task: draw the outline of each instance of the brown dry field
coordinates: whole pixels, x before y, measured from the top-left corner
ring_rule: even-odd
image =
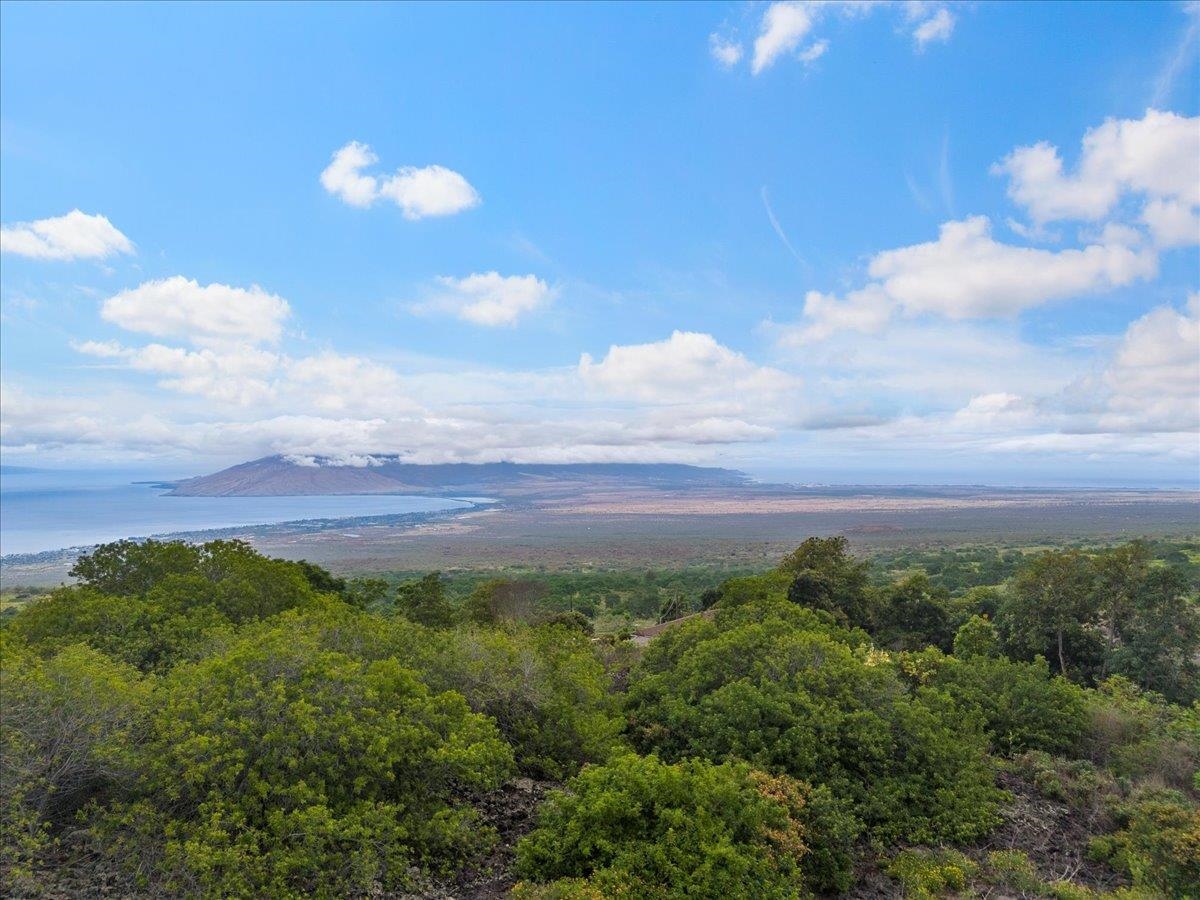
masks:
[[[964,491],[930,496],[888,491],[800,495],[742,495],[728,491],[703,495],[654,492],[591,495],[542,501],[526,506],[475,511],[413,527],[368,526],[301,534],[276,534],[252,539],[263,552],[290,558],[306,558],[342,572],[523,568],[528,569],[610,569],[770,563],[811,535],[846,534],[856,549],[946,546],[987,543],[1034,544],[1079,540],[1107,541],[1142,536],[1182,536],[1200,533],[1200,494],[1149,492],[1052,492]]]
[[[696,491],[615,490],[553,491],[513,498],[503,506],[443,516],[418,525],[348,523],[316,528],[275,527],[222,530],[219,537],[246,539],[267,555],[314,561],[339,573],[486,569],[565,570],[767,565],[811,535],[845,534],[858,552],[897,547],[927,548],[986,544],[1037,545],[1079,540],[1105,542],[1138,537],[1200,535],[1200,493],[1156,491],[1061,491],[970,488],[822,488],[783,490],[753,487]],[[47,558],[3,568],[4,585],[53,585],[67,579],[69,558]],[[198,540],[219,535],[200,533],[187,536]]]

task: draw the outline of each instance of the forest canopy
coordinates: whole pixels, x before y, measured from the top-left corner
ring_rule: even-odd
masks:
[[[2,872],[7,895],[47,896],[81,872],[102,872],[111,891],[127,896],[258,897],[442,894],[511,889],[516,897],[800,897],[869,883],[914,897],[998,886],[1030,896],[1190,897],[1200,884],[1200,611],[1191,556],[1140,542],[1102,549],[1066,548],[970,560],[933,557],[928,571],[900,556],[874,562],[854,557],[842,538],[810,538],[768,572],[738,572],[709,587],[693,576],[475,578],[465,586],[434,572],[394,579],[337,577],[317,565],[266,558],[242,542],[118,542],[80,557],[74,583],[32,600],[3,619],[0,741]],[[651,640],[631,641],[628,627],[599,628],[601,614],[636,596],[646,619],[675,622]],[[1020,815],[1072,828],[1069,845],[1053,860],[1014,829]]]

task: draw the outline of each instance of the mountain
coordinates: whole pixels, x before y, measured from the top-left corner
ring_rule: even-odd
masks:
[[[506,496],[572,492],[600,487],[677,489],[743,486],[749,477],[734,470],[675,464],[644,464],[622,463],[573,464],[463,463],[423,465],[403,462],[395,456],[355,457],[351,462],[323,457],[296,457],[275,455],[236,465],[212,474],[176,482],[171,494],[181,496],[268,496],[334,494],[478,494]]]

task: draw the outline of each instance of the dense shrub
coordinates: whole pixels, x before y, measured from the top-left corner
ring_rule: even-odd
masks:
[[[1095,839],[1090,849],[1094,856],[1108,861],[1131,876],[1136,886],[1156,890],[1171,898],[1193,898],[1200,889],[1200,808],[1180,792],[1160,789],[1140,792],[1126,802],[1114,807],[1121,829],[1114,834]]]
[[[7,626],[40,654],[48,654],[75,643],[85,643],[145,671],[164,671],[177,662],[201,658],[222,642],[228,642],[237,625],[270,617],[283,611],[312,604],[319,596],[310,585],[317,567],[264,557],[240,541],[215,541],[204,544],[123,541],[98,547],[92,554],[80,558],[72,572],[82,579],[78,587],[62,588],[26,605]]]
[[[1113,676],[1088,694],[1088,724],[1082,746],[1083,754],[1097,764],[1112,769],[1115,774],[1133,779],[1154,781],[1167,786],[1182,789],[1195,789],[1195,777],[1200,768],[1200,706],[1184,707],[1169,703],[1159,695],[1141,691],[1124,677]]]
[[[924,687],[908,690],[891,664],[878,662],[844,642],[854,634],[825,627],[818,613],[760,605],[720,614],[714,622],[682,625],[653,643],[631,679],[628,701],[631,740],[640,750],[659,752],[670,760],[697,755],[717,761],[740,757],[761,768],[829,786],[836,796],[849,800],[874,837],[885,841],[902,835],[911,840],[963,840],[982,834],[995,824],[996,793],[982,735],[946,694]]]
[[[554,625],[507,630],[467,629],[446,633],[437,653],[425,659],[430,683],[440,689],[453,689],[465,696],[472,709],[492,717],[506,740],[512,745],[520,771],[538,778],[561,778],[575,773],[583,763],[603,761],[615,745],[623,725],[607,674],[588,636],[577,629]]]
[[[137,672],[84,645],[68,646],[44,661],[10,640],[0,639],[3,667],[0,679],[0,781],[3,787],[0,803],[0,871],[11,893],[22,893],[20,879],[29,877],[57,828],[70,823],[76,810],[127,785],[133,774],[133,755],[140,720],[148,693]]]
[[[166,891],[226,896],[285,896],[299,893],[340,894],[377,885],[390,889],[404,884],[411,864],[443,865],[476,848],[482,836],[471,809],[457,799],[498,784],[511,767],[511,754],[488,719],[471,712],[460,694],[430,692],[413,673],[392,660],[366,661],[322,648],[319,636],[306,629],[280,627],[261,630],[211,659],[174,668],[157,691],[137,800],[115,811],[110,822],[119,837],[132,828],[145,844],[160,839]]]
[[[558,893],[527,890],[524,896],[678,898],[791,898],[800,896],[802,885],[798,863],[807,850],[800,816],[805,804],[804,787],[788,778],[766,775],[739,764],[715,765],[696,759],[669,766],[656,758],[621,755],[605,766],[588,766],[562,791],[552,794],[539,813],[538,827],[517,845],[518,865],[521,875],[538,882],[567,881]]]
[[[977,712],[981,717],[992,748],[1003,755],[1032,750],[1061,752],[1076,748],[1088,722],[1084,690],[1060,676],[1052,675],[1045,660],[1040,658],[1028,663],[976,654],[963,659],[941,656],[931,650],[923,654],[927,660],[934,660],[931,670],[934,674],[925,682],[947,692],[962,709]]]

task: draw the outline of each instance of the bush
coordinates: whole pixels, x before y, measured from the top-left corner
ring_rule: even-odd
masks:
[[[925,688],[907,690],[890,663],[876,664],[844,642],[854,635],[823,624],[821,613],[761,604],[720,613],[714,622],[682,625],[653,642],[632,677],[628,695],[629,733],[636,748],[674,760],[697,755],[716,761],[741,758],[757,767],[828,786],[836,796],[853,801],[855,811],[876,839],[966,840],[986,832],[996,823],[995,808],[998,799],[981,734],[944,693]]]
[[[3,727],[0,731],[0,777],[4,795],[0,803],[0,874],[14,894],[20,878],[28,878],[56,830],[71,821],[75,812],[92,800],[123,788],[132,777],[131,756],[148,693],[137,672],[82,644],[65,648],[46,661],[3,639],[3,676],[0,680],[0,707]]]
[[[1041,658],[1029,663],[973,654],[964,659],[943,657],[929,683],[945,691],[964,709],[976,711],[981,716],[992,747],[996,751],[1007,755],[1032,750],[1063,752],[1076,747],[1087,726],[1088,718],[1084,690],[1060,676],[1052,676],[1045,660]]]
[[[161,864],[166,892],[230,896],[282,896],[300,893],[342,894],[379,885],[386,889],[405,885],[409,865],[443,866],[478,848],[482,836],[471,809],[458,799],[497,785],[511,768],[511,755],[490,721],[470,711],[460,694],[430,692],[413,673],[392,660],[364,661],[323,647],[315,631],[286,626],[260,630],[216,657],[174,669],[161,685],[152,714],[138,801],[116,809],[110,821],[118,843],[134,829],[134,844],[163,840]]]
[[[1131,876],[1135,886],[1160,891],[1171,898],[1192,898],[1200,887],[1200,808],[1178,791],[1152,789],[1138,793],[1127,802],[1116,806],[1114,811],[1122,828],[1114,834],[1094,839],[1090,849],[1095,858],[1103,859]]]
[[[516,896],[549,897],[627,896],[645,898],[792,898],[800,896],[801,884],[798,862],[807,850],[800,815],[806,800],[803,786],[785,777],[771,777],[742,765],[716,765],[696,759],[669,766],[655,757],[619,756],[607,765],[586,767],[563,791],[552,793],[540,811],[537,828],[516,846],[520,875],[538,882],[566,882],[548,891],[522,890]]]
[[[963,890],[977,871],[977,865],[961,853],[949,850],[907,850],[900,853],[891,861],[886,870],[887,874],[901,883],[905,896],[921,900],[930,900],[951,891],[956,893]]]
[[[615,697],[610,693],[608,676],[586,633],[560,625],[504,631],[485,629],[446,632],[438,652],[425,660],[431,685],[441,689],[453,689],[465,696],[472,709],[494,718],[504,738],[512,745],[520,771],[537,778],[562,778],[575,773],[583,763],[604,761],[616,744],[622,725]]]
[[[1119,776],[1157,783],[1182,790],[1195,789],[1195,776],[1200,767],[1200,705],[1187,708],[1171,704],[1158,695],[1140,691],[1130,680],[1114,675],[1088,694],[1088,725],[1082,748],[1085,755],[1098,765],[1109,767]]]

